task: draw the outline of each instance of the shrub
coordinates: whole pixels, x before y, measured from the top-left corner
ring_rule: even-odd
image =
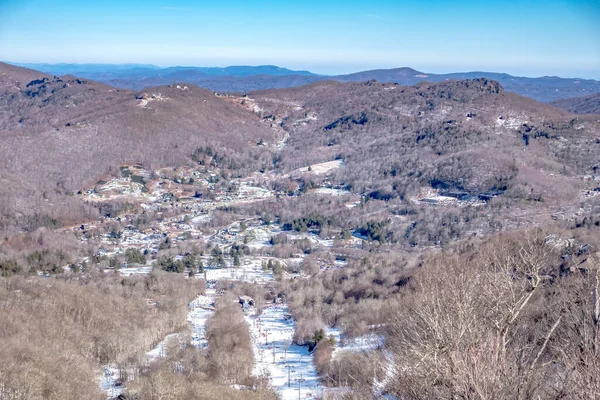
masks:
[[[12,259],[7,259],[9,260],[0,260],[0,276],[8,277],[19,273],[23,270],[16,260]]]
[[[163,270],[169,272],[173,272],[180,273],[185,271],[184,263],[180,260],[175,260],[175,258],[171,256],[163,256],[158,259],[156,263]]]
[[[130,248],[126,250],[125,255],[127,259],[127,263],[130,264],[145,264],[146,262],[146,258],[144,254],[138,249],[132,248]]]
[[[233,303],[230,298],[225,298],[218,302],[214,315],[207,321],[206,330],[206,335],[208,342],[208,356],[210,367],[210,374],[220,382],[232,384],[237,383],[242,383],[249,378],[252,371],[254,360],[249,330],[240,307],[237,303]]]

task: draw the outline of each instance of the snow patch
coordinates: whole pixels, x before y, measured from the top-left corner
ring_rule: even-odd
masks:
[[[322,187],[320,188],[314,189],[309,192],[312,193],[326,195],[339,196],[351,194],[351,192],[343,189],[338,189]]]
[[[297,175],[309,172],[318,175],[325,174],[337,169],[344,165],[344,160],[334,160],[328,162],[320,163],[300,168],[292,172],[290,175]]]
[[[499,128],[504,127],[502,128],[514,129],[518,129],[524,124],[528,122],[522,118],[502,116],[501,114],[495,122],[495,126]]]

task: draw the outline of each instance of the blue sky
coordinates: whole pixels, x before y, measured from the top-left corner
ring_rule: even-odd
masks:
[[[344,1],[257,1],[253,0],[139,1],[72,1],[0,0],[0,59],[13,62],[148,63],[165,66],[172,65],[218,66],[271,64],[329,74],[353,72],[366,69],[408,66],[427,72],[443,72],[477,70],[504,72],[527,76],[553,75],[600,79],[600,0],[462,1],[421,0],[417,1],[350,0]]]

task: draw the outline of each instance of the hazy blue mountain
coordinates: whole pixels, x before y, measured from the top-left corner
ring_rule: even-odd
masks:
[[[178,66],[162,68],[154,65],[146,64],[58,64],[12,63],[15,65],[38,70],[48,74],[60,76],[69,74],[93,79],[100,77],[109,76],[122,79],[142,79],[151,76],[155,76],[159,77],[166,76],[188,75],[205,76],[232,76],[239,77],[255,75],[263,75],[282,76],[293,75],[312,76],[317,75],[307,71],[297,71],[272,65],[250,66],[208,67]]]
[[[189,83],[215,91],[226,92],[246,92],[278,88],[288,88],[304,85],[320,80],[332,80],[350,82],[376,80],[380,82],[392,82],[403,85],[413,85],[422,81],[436,82],[467,79],[486,78],[499,81],[506,91],[514,92],[544,102],[549,102],[567,98],[584,96],[600,92],[600,81],[572,78],[564,78],[549,76],[535,78],[514,76],[504,73],[478,71],[437,74],[422,72],[407,67],[391,69],[381,69],[334,76],[325,76],[306,71],[296,71],[272,65],[216,67],[194,67],[178,66],[162,68],[154,65],[140,64],[22,64],[17,65],[38,70],[48,74],[60,76],[69,75],[91,79],[121,88],[141,90],[148,87],[179,83]]]

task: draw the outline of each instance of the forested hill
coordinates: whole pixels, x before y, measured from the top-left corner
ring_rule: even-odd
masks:
[[[569,98],[555,101],[550,104],[576,114],[600,114],[600,93],[599,93],[586,96]]]

